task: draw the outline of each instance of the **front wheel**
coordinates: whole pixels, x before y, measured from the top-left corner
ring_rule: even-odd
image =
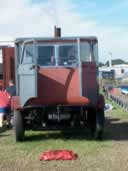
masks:
[[[23,117],[21,112],[17,110],[15,110],[14,113],[14,128],[15,132],[16,142],[19,142],[24,140],[24,128],[23,121]]]

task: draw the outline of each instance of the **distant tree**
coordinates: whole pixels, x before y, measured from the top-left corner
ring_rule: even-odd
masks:
[[[99,63],[99,67],[105,66],[104,65],[104,63],[100,62]]]

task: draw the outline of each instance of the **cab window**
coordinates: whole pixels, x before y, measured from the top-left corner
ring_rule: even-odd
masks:
[[[30,64],[34,63],[34,49],[33,45],[25,45],[23,57],[23,59],[22,63],[25,64]]]
[[[78,62],[77,53],[78,55],[77,50],[77,45],[63,45],[59,46],[59,65],[70,66],[76,65]]]
[[[54,46],[38,46],[38,65],[43,66],[54,66],[55,64],[55,59],[54,50]]]

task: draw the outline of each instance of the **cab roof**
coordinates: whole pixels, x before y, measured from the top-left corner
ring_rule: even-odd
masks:
[[[44,41],[49,42],[63,42],[64,40],[64,42],[68,41],[66,42],[71,41],[77,41],[79,39],[81,41],[89,41],[89,42],[93,41],[97,42],[98,40],[96,36],[84,36],[80,37],[25,37],[17,38],[15,39],[15,43],[22,43],[26,41],[31,41],[29,42],[35,41],[40,42],[41,41],[46,42]]]

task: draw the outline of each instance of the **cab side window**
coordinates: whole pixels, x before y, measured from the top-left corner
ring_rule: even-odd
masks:
[[[34,59],[33,61],[34,57],[34,50],[33,45],[26,45],[24,51],[22,64],[30,64],[34,63]]]

